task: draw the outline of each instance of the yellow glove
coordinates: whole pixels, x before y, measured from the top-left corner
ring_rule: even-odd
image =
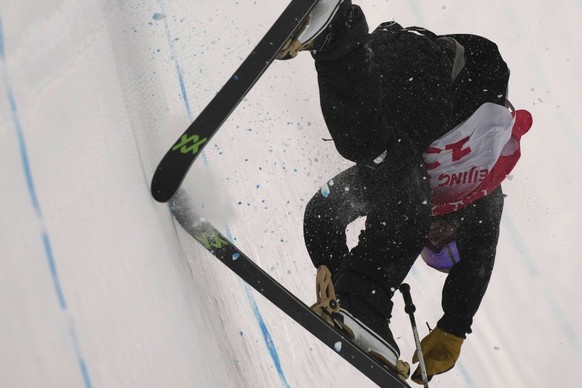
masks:
[[[464,339],[442,330],[437,327],[428,334],[421,342],[421,348],[426,368],[428,381],[435,375],[443,373],[453,368],[460,354],[461,347],[463,343]],[[421,375],[420,368],[417,368],[411,377],[413,381],[419,384],[423,384]],[[418,360],[416,351],[411,361],[416,364]]]

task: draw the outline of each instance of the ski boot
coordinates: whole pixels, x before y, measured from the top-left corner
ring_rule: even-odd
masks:
[[[341,32],[350,12],[351,6],[351,0],[320,0],[312,10],[294,37],[287,41],[282,49],[277,56],[277,59],[284,60],[294,58],[301,51],[310,50],[315,52],[324,49],[333,39],[335,34]]]
[[[310,308],[330,325],[341,331],[354,343],[389,369],[396,373],[401,380],[406,381],[410,375],[410,365],[399,359],[400,352],[389,327],[388,321],[374,312],[366,302],[356,297],[337,299],[331,278],[331,274],[327,266],[319,266],[316,281],[316,290],[317,302]],[[365,318],[366,324],[361,320]]]

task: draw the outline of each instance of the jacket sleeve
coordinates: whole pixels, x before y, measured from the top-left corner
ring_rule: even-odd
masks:
[[[504,199],[501,186],[492,193],[474,202],[466,208],[458,212],[457,217],[464,219],[457,232],[457,242],[460,258],[460,262],[453,267],[449,273],[445,282],[442,293],[442,305],[444,313],[437,326],[464,339],[471,330],[471,324],[485,294],[493,271]]]

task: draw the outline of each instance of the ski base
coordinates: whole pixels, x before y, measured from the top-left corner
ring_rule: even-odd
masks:
[[[298,29],[318,0],[292,0],[287,7],[254,49],[195,120],[177,140],[167,152],[158,165],[151,182],[151,194],[157,202],[167,202],[174,194],[187,174],[192,164],[229,116],[266,70],[272,63],[283,46]]]

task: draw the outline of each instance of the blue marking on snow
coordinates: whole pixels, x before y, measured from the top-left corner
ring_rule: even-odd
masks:
[[[290,388],[283,371],[281,364],[280,359],[267,326],[266,325],[249,286],[243,282],[247,291],[247,295],[252,307],[254,315],[259,325],[266,345],[282,383],[285,388]],[[186,91],[185,83],[174,44],[166,17],[164,21],[165,32],[172,56],[174,60],[180,86],[182,93],[182,99],[189,118],[191,121],[192,119],[190,104]],[[204,163],[208,168],[208,161],[204,151],[202,151],[201,156]],[[227,226],[227,236],[230,241],[234,241],[230,232]],[[160,5],[162,12],[165,16],[163,1]],[[233,255],[233,260],[237,259]]]
[[[89,375],[87,366],[83,356],[81,352],[74,324],[72,319],[69,315],[69,332],[72,339],[76,355],[81,373],[83,378],[84,384],[86,388],[92,388],[92,384]]]
[[[3,29],[1,19],[0,20],[0,60],[3,60],[4,58],[4,44],[3,33]]]
[[[57,269],[56,264],[52,250],[50,239],[43,224],[42,238],[46,256],[53,281],[53,283],[60,305],[63,310],[67,310],[67,304],[61,287]],[[40,212],[40,208],[37,209],[37,215],[42,219],[42,215]]]
[[[171,34],[167,20],[164,16],[163,20],[164,22],[164,27],[167,39],[172,56],[174,60],[175,65],[181,92],[183,102],[188,115],[189,119],[192,120],[192,116],[188,96],[186,89],[185,82],[178,59],[176,51]],[[163,13],[153,15],[167,15],[165,14],[163,3],[159,3]]]
[[[266,346],[282,383],[285,388],[290,388],[290,386],[286,379],[280,360],[277,350],[269,330],[263,318],[252,292],[253,289],[245,282],[240,281],[244,284],[246,293],[255,317],[259,325]],[[230,242],[234,240],[230,230],[227,226],[226,235]]]
[[[153,14],[152,19],[157,21],[162,20],[166,18],[166,15],[162,13],[154,13],[154,16]]]
[[[50,271],[53,285],[60,307],[67,316],[70,336],[72,340],[78,364],[84,384],[85,388],[91,388],[92,384],[89,376],[88,369],[81,351],[74,323],[67,307],[66,299],[62,290],[61,283],[58,274],[56,262],[54,257],[49,234],[46,228],[42,211],[36,191],[28,154],[24,133],[18,112],[18,107],[11,87],[9,81],[7,70],[5,66],[5,47],[2,23],[0,18],[0,65],[2,65],[2,75],[5,79],[6,91],[6,97],[9,103],[12,122],[16,131],[23,172],[25,176],[28,194],[32,205],[35,211],[37,219],[41,227],[42,240],[46,258]]]
[[[470,377],[470,375],[465,367],[463,367],[462,363],[455,365],[455,367],[465,382],[462,386],[469,387],[475,387],[477,386],[474,382]]]
[[[578,334],[578,330],[572,326],[566,314],[560,306],[555,300],[552,294],[546,291],[546,298],[550,307],[553,312],[553,316],[559,323],[562,328],[568,339],[568,343],[573,347],[580,356],[582,356],[582,342]]]
[[[523,259],[525,264],[529,271],[532,276],[537,277],[541,274],[536,264],[533,256],[527,246],[518,229],[513,221],[509,211],[504,213],[502,221],[504,225],[510,236],[510,240],[516,246],[518,251]]]
[[[253,312],[259,324],[264,340],[274,364],[282,383],[285,388],[290,388],[283,371],[276,347],[273,341],[267,326],[256,303],[256,301],[252,293],[252,289],[249,285],[245,283],[245,287],[249,301],[250,301]]]
[[[415,17],[414,16],[415,22],[416,20],[415,25],[421,26],[425,26],[427,25],[425,16],[424,15],[423,11],[418,1],[408,1],[407,4],[411,10]]]
[[[164,26],[168,43],[175,65],[182,97],[183,102],[189,119],[191,122],[193,120],[190,103],[186,89],[185,81],[178,58],[177,52],[174,43],[177,39],[173,39],[171,33],[167,20],[167,18],[164,18]],[[202,151],[200,155],[205,165],[208,166],[208,163],[205,151]],[[161,2],[160,7],[164,15],[166,15],[163,2]]]

